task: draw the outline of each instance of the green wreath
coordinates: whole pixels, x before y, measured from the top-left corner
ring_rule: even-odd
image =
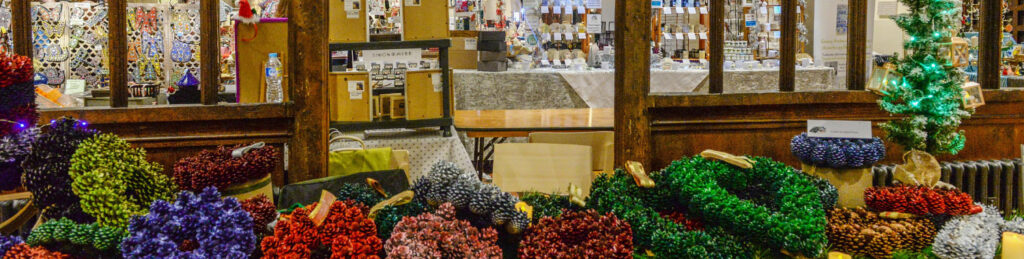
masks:
[[[827,222],[818,188],[812,178],[798,172],[786,165],[766,158],[753,158],[754,166],[750,169],[743,169],[718,161],[709,160],[699,157],[674,161],[665,171],[670,179],[671,190],[679,190],[676,197],[680,200],[689,204],[690,212],[713,225],[720,226],[727,231],[766,246],[808,256],[815,257],[823,253],[827,243],[825,229]]]

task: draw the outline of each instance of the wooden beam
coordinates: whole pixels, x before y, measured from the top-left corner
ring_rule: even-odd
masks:
[[[11,26],[13,41],[13,49],[14,53],[31,58],[33,48],[31,30],[31,22],[27,23],[23,21],[31,21],[31,6],[29,0],[13,0],[10,4],[12,14]]]
[[[847,89],[852,90],[865,90],[866,65],[867,67],[866,58],[867,12],[867,0],[849,0],[848,38],[847,57],[847,76],[846,74]]]
[[[207,105],[215,105],[218,101],[218,95],[220,80],[220,49],[219,45],[220,37],[219,33],[220,21],[219,15],[220,11],[219,4],[220,0],[200,0],[200,61],[201,103]]]
[[[724,93],[724,31],[725,25],[724,21],[726,1],[722,0],[710,0],[709,21],[709,44],[708,48],[709,54],[709,93],[714,94]]]
[[[289,143],[289,182],[294,182],[327,176],[328,142],[327,136],[329,124],[328,120],[327,83],[329,70],[328,11],[328,0],[288,0],[289,46],[289,78],[290,98],[295,104],[294,136]]]
[[[979,45],[979,59],[978,63],[979,67],[979,82],[983,88],[990,89],[999,89],[1001,85],[1000,80],[1002,20],[1002,11],[1001,7],[1002,1],[998,0],[982,0],[980,8],[980,17],[990,17],[985,19],[980,19]]]
[[[797,31],[796,25],[797,17],[797,0],[782,0],[781,33],[782,36],[781,41],[780,60],[779,87],[780,92],[791,92],[795,90],[796,49]]]
[[[128,64],[127,59],[127,19],[126,14],[127,4],[127,0],[107,0],[108,10],[108,44],[107,48],[109,59],[109,63],[107,67],[109,69],[110,83],[111,107],[127,107],[128,103],[128,91],[127,80],[128,74],[127,68]]]
[[[622,165],[627,161],[637,161],[645,165],[649,165],[651,143],[648,119],[645,113],[647,106],[647,97],[650,87],[650,69],[649,65],[650,55],[651,25],[651,0],[616,0],[615,5],[615,45],[620,47],[615,53],[615,85],[614,108],[615,144],[616,148],[615,165]]]

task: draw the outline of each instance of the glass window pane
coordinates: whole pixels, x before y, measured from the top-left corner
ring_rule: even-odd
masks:
[[[42,101],[39,105],[43,108],[70,107],[79,107],[84,105],[89,94],[93,90],[106,88],[108,83],[107,58],[107,9],[105,4],[90,2],[47,2],[33,1],[31,4],[33,57],[38,78],[46,82],[37,86],[40,90],[51,93],[47,95],[49,102]]]

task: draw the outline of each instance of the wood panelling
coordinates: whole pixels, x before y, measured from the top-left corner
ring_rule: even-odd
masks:
[[[218,100],[217,94],[220,86],[220,46],[219,42],[220,36],[220,0],[200,0],[200,39],[207,39],[211,38],[219,40],[201,40],[199,48],[200,54],[201,103],[208,105],[212,105],[217,104]]]
[[[294,62],[289,63],[290,73],[289,84],[290,96],[295,106],[294,131],[298,133],[289,141],[289,174],[300,179],[312,179],[327,176],[328,144],[328,76],[329,72],[328,29],[329,0],[288,0],[289,26],[289,55]],[[338,5],[341,1],[332,1]],[[361,12],[366,12],[364,5]]]
[[[171,173],[175,162],[184,157],[191,156],[204,149],[210,149],[222,145],[231,146],[256,142],[264,142],[282,151],[284,145],[294,135],[292,106],[285,104],[264,104],[260,105],[223,105],[219,106],[185,105],[126,108],[78,109],[63,109],[41,110],[40,124],[66,116],[80,119],[89,123],[89,127],[105,133],[112,133],[124,138],[134,146],[145,148],[150,160],[162,164],[166,173]],[[275,185],[304,180],[286,176],[283,172],[283,166],[279,166],[273,177]]]
[[[709,13],[710,26],[708,26],[708,34],[709,39],[708,44],[709,58],[709,93],[714,94],[718,94],[723,93],[724,87],[724,55],[725,25],[724,21],[726,1],[711,1]],[[616,69],[621,66],[616,65]]]
[[[795,88],[796,51],[796,43],[798,35],[796,25],[798,0],[782,0],[781,31],[780,53],[779,92],[793,92]]]
[[[31,21],[31,10],[29,0],[15,0],[10,2],[11,12],[11,35],[13,38],[13,50],[16,54],[28,57],[32,57],[33,46],[32,45],[32,36],[31,23],[27,23],[23,21]]]
[[[867,92],[844,91],[840,92],[819,92],[686,96],[655,96],[647,113],[651,119],[650,129],[653,146],[650,152],[654,154],[651,168],[662,168],[670,162],[683,156],[692,156],[706,149],[714,149],[733,153],[769,157],[797,167],[798,162],[788,149],[791,137],[806,131],[806,119],[870,120],[876,123],[874,136],[885,136],[876,124],[894,119],[878,107],[875,95]],[[1024,98],[1024,91],[996,90],[984,92],[988,105],[980,107],[972,118],[966,120],[962,126],[968,141],[965,149],[955,156],[945,155],[937,157],[940,161],[998,159],[1020,157],[1020,143],[1024,143]],[[887,142],[888,154],[884,163],[898,163],[904,150],[900,147]]]
[[[616,153],[615,164],[620,165],[627,161],[637,161],[647,165],[650,158],[650,133],[647,126],[648,118],[644,112],[648,105],[647,98],[650,87],[650,69],[647,62],[650,58],[650,46],[651,32],[650,28],[651,6],[651,0],[620,0],[615,2],[615,30],[614,40],[616,46],[628,46],[615,51],[615,94],[614,99],[616,107],[614,115],[615,129],[615,146],[620,147]]]
[[[984,19],[979,19],[980,24],[979,39],[979,82],[983,88],[990,89],[996,89],[1000,88],[1000,80],[1002,25],[1002,8],[1003,1],[999,0],[981,0],[979,17],[987,17]]]
[[[866,62],[867,17],[867,0],[849,0],[848,38],[847,57],[847,73],[846,80],[848,90],[864,90],[865,88],[867,63]]]
[[[108,20],[108,57],[109,62],[108,66],[110,78],[109,83],[110,87],[111,107],[128,107],[128,84],[127,40],[127,15],[126,17],[127,0],[107,0]]]

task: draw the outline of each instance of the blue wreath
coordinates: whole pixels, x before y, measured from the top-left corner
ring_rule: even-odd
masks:
[[[149,215],[132,218],[129,228],[129,237],[123,241],[121,249],[124,258],[247,258],[255,248],[256,238],[252,230],[252,219],[235,198],[221,199],[220,194],[214,187],[208,187],[198,196],[185,190],[178,194],[178,199],[172,204],[166,201],[160,200],[152,202]]]

